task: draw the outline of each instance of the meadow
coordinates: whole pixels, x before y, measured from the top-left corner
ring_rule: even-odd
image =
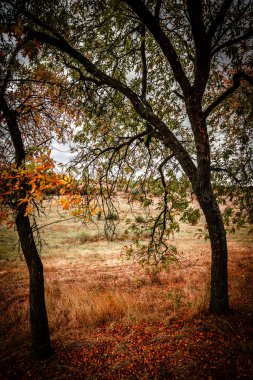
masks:
[[[0,287],[1,301],[0,328],[1,339],[0,354],[0,366],[3,379],[66,379],[218,379],[253,378],[253,342],[252,315],[253,293],[252,238],[246,226],[228,237],[229,259],[229,281],[230,303],[234,313],[226,317],[208,316],[210,257],[209,241],[197,236],[202,221],[194,227],[180,222],[180,232],[174,235],[172,242],[177,248],[178,260],[154,277],[148,269],[126,259],[123,253],[125,246],[131,244],[132,236],[124,236],[124,224],[119,223],[114,238],[109,241],[103,236],[104,220],[83,224],[67,217],[56,223],[63,215],[54,202],[45,201],[46,215],[41,215],[38,221],[41,244],[41,255],[44,267],[46,299],[51,336],[56,353],[48,362],[38,363],[31,361],[28,300],[28,272],[19,247],[16,231],[0,226]],[[121,217],[134,218],[142,213],[138,203],[133,203],[131,213],[124,197],[118,196]]]

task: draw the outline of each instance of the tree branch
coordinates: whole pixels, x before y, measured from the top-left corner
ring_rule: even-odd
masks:
[[[161,178],[162,184],[165,190],[166,191],[167,191],[166,188],[166,183],[164,175],[162,169],[165,164],[174,157],[174,154],[171,154],[165,158],[160,164],[158,167],[158,170],[161,176]]]
[[[160,10],[162,4],[162,0],[157,0],[156,3],[155,8],[155,12],[154,14],[156,19],[159,20]]]
[[[120,92],[129,99],[137,113],[150,124],[151,124],[156,132],[156,138],[163,141],[165,145],[171,149],[180,163],[183,169],[190,179],[196,175],[196,168],[187,151],[169,128],[152,110],[151,106],[147,101],[140,98],[135,92],[118,80],[105,73],[80,52],[69,44],[63,37],[57,38],[44,32],[40,32],[26,27],[25,29],[29,38],[34,39],[57,48],[62,52],[74,59],[82,65],[88,73],[92,75],[99,80],[101,84],[104,84]]]
[[[26,150],[26,155],[30,154],[29,153],[34,151],[34,149],[39,147],[45,144],[49,141],[53,139],[53,137],[50,137],[40,143],[36,145],[35,146],[30,148],[31,149]]]
[[[1,89],[1,93],[3,97],[7,87],[7,86],[12,74],[13,65],[19,51],[29,42],[29,38],[25,38],[23,42],[19,45],[18,44],[11,55],[9,63],[8,63],[6,75],[4,79],[2,81],[3,83]]]
[[[147,67],[146,56],[146,52],[145,33],[146,35],[145,26],[143,25],[141,25],[140,33],[141,35],[141,50],[142,68],[142,88],[141,97],[144,99],[146,99],[147,87]]]
[[[218,46],[212,50],[212,56],[216,54],[218,52],[224,48],[234,45],[235,45],[244,40],[246,40],[252,37],[253,37],[253,28],[251,29],[250,29],[245,33],[240,36],[236,37],[238,38],[231,39]]]
[[[233,180],[234,178],[234,181],[240,185],[242,185],[242,182],[246,181],[248,178],[246,178],[243,180],[238,179],[231,171],[225,168],[215,167],[211,166],[211,168],[210,168],[212,172],[224,172],[228,174]],[[247,175],[245,176],[247,177]]]
[[[177,90],[173,90],[173,91],[175,94],[176,95],[182,100],[185,100],[183,95],[178,92]]]
[[[89,76],[85,76],[81,70],[81,69],[66,62],[66,59],[64,62],[65,66],[72,70],[77,71],[79,75],[79,79],[83,81],[84,82],[90,82],[96,84],[97,86],[101,86],[103,84],[100,81],[94,78]]]
[[[106,148],[102,150],[98,149],[100,150],[99,155],[100,157],[100,155],[113,150],[114,152],[118,152],[121,149],[126,146],[130,146],[135,140],[140,139],[148,134],[147,131],[144,131],[131,137],[126,141],[125,141],[120,144],[116,146],[111,146]]]
[[[9,108],[8,104],[3,96],[1,97],[0,98],[0,110],[3,114],[6,121],[11,138],[15,151],[15,160],[18,167],[21,166],[25,159],[25,151],[20,130],[18,124],[17,119],[17,115],[16,111],[13,111]]]
[[[152,14],[144,4],[141,0],[124,0],[131,8],[141,21],[149,30],[156,40],[168,61],[174,74],[175,78],[181,87],[183,92],[185,96],[191,94],[191,86],[189,81],[183,69],[176,51],[168,37],[161,28],[157,19]]]
[[[210,39],[207,34],[205,28],[203,15],[202,2],[201,0],[187,0],[187,10],[189,15],[189,19],[191,27],[196,50],[195,59],[194,72],[195,76],[194,81],[194,87],[195,93],[200,100],[203,95],[208,79],[210,70],[210,52],[211,48]]]
[[[240,79],[242,79],[246,80],[249,84],[253,86],[253,78],[247,74],[243,72],[237,72],[233,77],[233,85],[229,88],[214,101],[211,105],[207,107],[203,114],[206,119],[213,110],[215,108],[220,104],[230,95],[237,90],[240,85]]]
[[[215,18],[211,24],[207,33],[209,38],[212,38],[214,35],[218,27],[222,24],[229,9],[233,2],[233,0],[224,0],[218,13],[217,13]]]

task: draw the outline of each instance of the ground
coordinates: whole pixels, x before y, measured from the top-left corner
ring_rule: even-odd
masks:
[[[230,302],[233,313],[227,316],[212,316],[208,314],[210,254],[209,242],[195,236],[199,226],[181,225],[181,231],[172,242],[178,249],[180,259],[155,278],[144,268],[124,259],[121,248],[129,243],[123,237],[119,226],[117,239],[109,242],[97,237],[97,231],[94,225],[83,226],[71,220],[45,227],[40,230],[43,244],[42,257],[45,275],[46,298],[54,355],[48,361],[40,362],[33,359],[30,346],[28,310],[28,276],[26,266],[18,249],[15,232],[1,228],[0,277],[1,306],[0,323],[1,342],[0,351],[1,379],[209,379],[253,379],[253,289],[252,242],[247,227],[229,236],[229,280]],[[53,222],[57,216],[53,204],[53,213],[39,220],[39,226]],[[103,220],[97,224],[102,228]],[[136,206],[135,213],[140,212]]]

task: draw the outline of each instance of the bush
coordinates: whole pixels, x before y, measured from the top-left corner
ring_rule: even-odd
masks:
[[[139,215],[135,217],[135,222],[138,223],[146,223],[146,222],[145,218],[141,215]]]
[[[119,220],[119,215],[116,213],[112,213],[110,211],[106,217],[106,220],[116,220],[114,221]]]
[[[131,189],[130,194],[132,195],[136,195],[140,194],[139,190],[135,189]]]
[[[84,231],[80,233],[78,237],[80,244],[83,244],[87,242],[95,242],[100,240],[101,238],[102,237],[98,234],[94,234],[96,235],[89,233],[91,232]]]
[[[100,211],[98,211],[96,215],[97,219],[97,220],[101,220],[102,218],[102,212]]]

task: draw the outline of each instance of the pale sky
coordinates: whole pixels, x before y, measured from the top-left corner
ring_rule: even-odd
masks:
[[[68,144],[64,144],[54,141],[52,145],[51,157],[56,161],[56,162],[65,164],[68,163],[73,156],[74,155],[70,153]]]

